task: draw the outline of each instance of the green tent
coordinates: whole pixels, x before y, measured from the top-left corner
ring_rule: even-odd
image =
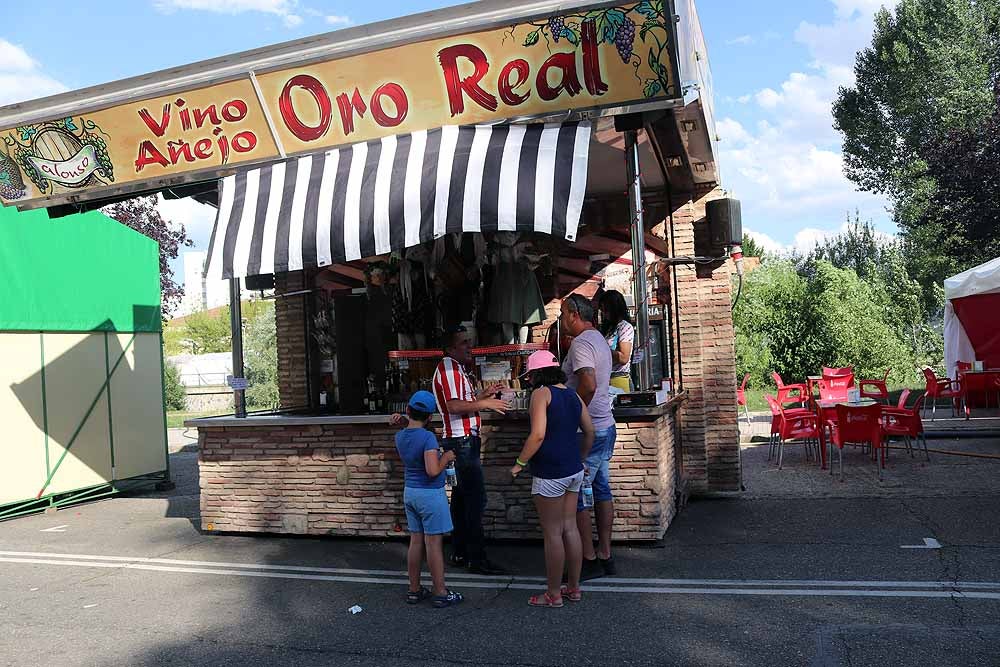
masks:
[[[0,410],[7,431],[0,452],[0,519],[63,504],[96,498],[140,485],[169,481],[163,397],[158,244],[97,212],[51,220],[44,210],[20,213],[11,208],[0,208]]]

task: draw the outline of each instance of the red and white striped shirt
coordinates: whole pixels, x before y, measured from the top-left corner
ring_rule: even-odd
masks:
[[[434,396],[444,424],[443,437],[448,438],[476,435],[480,432],[481,420],[478,412],[460,415],[451,415],[447,409],[447,400],[475,401],[476,397],[472,385],[462,364],[450,357],[444,357],[438,365],[434,373],[432,385]]]

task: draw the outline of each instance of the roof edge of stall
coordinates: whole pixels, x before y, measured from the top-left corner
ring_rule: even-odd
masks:
[[[196,86],[220,83],[244,76],[251,70],[259,73],[330,58],[343,58],[371,51],[500,27],[521,21],[579,7],[608,7],[620,4],[617,0],[536,0],[532,2],[517,0],[481,0],[459,5],[342,29],[223,56],[36,99],[0,106],[0,127],[15,127],[63,115],[86,113],[122,103],[169,94]],[[668,0],[672,12],[674,2]]]

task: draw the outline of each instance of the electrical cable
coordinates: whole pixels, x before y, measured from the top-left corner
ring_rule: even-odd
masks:
[[[736,296],[734,301],[731,307],[731,312],[734,312],[736,307],[739,302],[741,295],[743,283],[743,275],[741,271],[738,275],[738,288]]]

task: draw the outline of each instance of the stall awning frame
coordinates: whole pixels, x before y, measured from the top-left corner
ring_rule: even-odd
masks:
[[[557,124],[453,126],[389,137],[242,171],[222,180],[219,211],[209,250],[208,277],[227,279],[320,267],[384,254],[420,244],[449,233],[511,231],[547,233],[573,241],[576,237],[586,190],[591,128],[589,121]]]

